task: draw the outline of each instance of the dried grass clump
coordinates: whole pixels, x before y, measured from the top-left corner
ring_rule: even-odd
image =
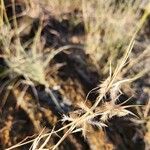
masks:
[[[136,37],[150,13],[149,9],[150,3],[146,6],[145,11],[139,21],[137,21],[139,16],[139,9],[141,1],[136,0],[133,6],[133,1],[125,2],[122,4],[115,5],[111,0],[105,1],[100,0],[88,1],[82,0],[83,14],[87,34],[86,41],[86,53],[89,54],[92,59],[99,70],[101,70],[103,75],[110,74],[96,89],[99,94],[94,103],[90,108],[87,104],[82,102],[78,104],[78,109],[68,114],[69,115],[63,114],[62,121],[63,123],[70,122],[57,130],[53,130],[49,133],[42,135],[42,132],[37,138],[28,142],[33,142],[31,149],[44,149],[52,136],[67,128],[65,133],[60,139],[56,145],[49,148],[54,150],[60,145],[69,134],[78,132],[82,132],[83,136],[86,137],[90,126],[96,127],[102,130],[107,127],[109,127],[109,123],[113,117],[124,117],[128,115],[135,117],[137,116],[128,108],[137,106],[139,105],[128,105],[127,103],[130,99],[125,100],[124,102],[120,102],[120,97],[123,93],[122,89],[123,85],[128,84],[132,82],[143,75],[147,70],[131,77],[124,78],[124,76],[130,68],[148,53],[147,48],[143,53],[137,60],[128,61],[135,42]],[[2,29],[0,33],[2,38],[1,42],[3,47],[3,57],[9,69],[3,75],[9,75],[10,79],[16,78],[19,76],[23,76],[26,82],[25,83],[30,85],[41,84],[45,86],[46,90],[53,98],[54,103],[59,107],[57,100],[53,97],[49,88],[51,85],[47,77],[47,72],[51,74],[57,71],[57,67],[51,68],[47,71],[49,65],[49,64],[55,55],[65,49],[71,48],[69,46],[63,47],[55,51],[47,49],[45,50],[41,42],[40,36],[42,29],[41,25],[34,39],[27,50],[26,46],[22,45],[18,36],[17,28],[13,34],[8,26],[5,30],[9,36],[6,37]],[[53,2],[49,2],[55,9],[59,4],[64,5],[59,1]],[[72,5],[70,1],[65,2],[64,7]],[[99,69],[102,66],[100,62],[106,65],[104,69]],[[46,137],[46,138],[41,145],[41,138]],[[16,40],[12,43],[12,38],[17,36]],[[15,148],[27,143],[27,142],[19,144]],[[108,63],[104,63],[104,58],[107,58]],[[149,122],[147,126],[149,133]]]
[[[12,33],[12,29],[9,29],[7,26],[5,31],[3,31],[1,29],[1,35],[3,48],[2,52],[6,63],[8,66],[9,67],[8,72],[12,74],[12,73],[16,74],[13,76],[22,75],[28,80],[32,79],[34,81],[44,85],[47,86],[46,75],[46,70],[49,63],[55,55],[61,51],[62,51],[62,49],[57,51],[56,49],[56,51],[48,49],[44,50],[43,48],[44,48],[39,38],[42,27],[40,27],[39,31],[38,31],[36,36],[30,49],[27,50],[25,46],[26,45],[22,45],[19,38],[15,39],[17,40],[13,42],[15,43],[11,43],[15,35],[15,33]],[[50,71],[53,72],[54,68]],[[7,35],[9,37],[4,37]]]
[[[109,63],[111,60],[112,64],[112,69],[114,69],[119,60],[123,54],[124,50],[127,46],[132,36],[135,31],[135,27],[137,26],[137,22],[139,17],[141,4],[142,2],[138,0],[134,1],[114,2],[116,1],[106,0],[99,0],[89,1],[83,0],[82,3],[83,16],[86,32],[86,53],[89,54],[97,68],[101,70],[101,72],[99,72],[105,75],[109,72]],[[105,62],[105,66],[104,64],[103,62]]]
[[[116,67],[113,72],[111,67],[109,68],[110,72],[110,76],[97,88],[98,90],[99,95],[96,100],[92,107],[87,107],[86,104],[82,104],[84,103],[79,104],[80,108],[81,109],[77,110],[68,116],[65,115],[63,118],[63,121],[68,121],[72,122],[70,123],[61,129],[68,127],[69,127],[68,131],[67,131],[57,144],[55,145],[53,149],[57,149],[56,148],[64,139],[67,135],[78,131],[82,131],[84,136],[86,135],[87,128],[89,124],[91,124],[100,128],[106,127],[107,122],[109,122],[109,118],[110,119],[115,116],[120,117],[121,117],[131,114],[129,115],[137,116],[126,108],[128,108],[138,106],[136,105],[125,105],[127,101],[131,100],[129,99],[119,104],[118,105],[117,101],[122,93],[121,89],[122,85],[123,84],[132,82],[137,79],[140,75],[139,74],[133,78],[129,79],[124,79],[120,78],[121,73],[127,62],[133,47],[134,43],[136,37],[138,32],[139,32],[143,25],[149,15],[149,13],[146,9],[145,12],[135,28],[135,26],[133,30],[134,32],[131,39],[129,44],[124,54],[121,59],[121,60],[118,61],[118,65]],[[110,98],[108,102],[106,95],[109,95]],[[86,4],[90,3],[91,4],[89,1],[87,3],[84,1],[86,6]],[[93,36],[89,38],[93,39]],[[96,5],[92,4],[95,6],[96,8]],[[94,51],[92,51],[91,56],[93,52]],[[88,25],[87,28],[89,27]],[[100,38],[95,38],[98,39]]]
[[[36,83],[37,84],[45,85],[46,91],[50,93],[49,87],[55,83],[52,77],[51,79],[50,76],[57,72],[58,67],[56,66],[51,66],[50,70],[49,68],[49,64],[55,55],[63,50],[63,48],[61,48],[57,50],[52,50],[48,49],[44,50],[42,43],[40,43],[40,34],[42,27],[40,27],[34,40],[32,45],[28,51],[25,46],[21,44],[20,40],[18,37],[14,43],[11,42],[13,37],[15,36],[15,33],[12,33],[12,30],[7,27],[5,33],[2,27],[2,29],[0,35],[1,35],[3,48],[2,51],[4,60],[8,67],[2,75],[5,76],[9,75],[10,79],[10,80],[14,80],[18,78],[19,76],[23,76],[26,82],[18,81],[20,84],[21,82],[34,87]],[[56,100],[54,102],[58,105]],[[9,37],[4,37],[7,35]],[[46,80],[49,79],[51,80]]]
[[[56,64],[52,63],[53,58],[59,53],[64,50],[70,49],[73,46],[67,45],[69,46],[64,46],[57,49],[46,48],[44,47],[45,43],[43,39],[41,38],[41,34],[43,27],[43,17],[41,17],[41,18],[38,30],[36,32],[35,36],[32,40],[25,42],[27,43],[22,43],[20,38],[20,34],[23,30],[22,27],[19,27],[17,21],[15,12],[14,10],[13,24],[14,28],[12,28],[10,23],[9,22],[5,23],[5,21],[3,21],[9,18],[5,15],[5,19],[1,16],[4,20],[2,20],[1,19],[2,23],[0,27],[0,35],[1,51],[2,55],[1,56],[4,60],[7,66],[4,71],[1,75],[2,77],[9,76],[10,80],[6,85],[10,83],[12,81],[16,82],[17,79],[22,76],[25,79],[17,81],[17,86],[18,86],[22,83],[28,87],[26,88],[25,86],[25,92],[30,85],[32,87],[35,94],[37,96],[35,85],[44,85],[46,93],[50,95],[51,98],[60,111],[62,111],[55,97],[51,91],[50,88],[56,84],[54,78],[51,76],[56,76],[57,72],[57,71],[61,66],[60,64]],[[6,14],[6,10],[4,5],[3,8],[3,13]]]

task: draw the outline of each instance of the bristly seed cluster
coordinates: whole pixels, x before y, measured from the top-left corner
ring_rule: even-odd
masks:
[[[72,131],[72,133],[81,131],[84,137],[86,137],[86,134],[88,130],[89,125],[91,125],[100,129],[107,127],[107,124],[111,118],[115,117],[113,116],[119,117],[123,117],[127,115],[131,115],[136,117],[136,115],[134,113],[127,109],[128,108],[136,106],[134,105],[124,105],[131,99],[128,99],[125,101],[119,104],[117,104],[117,101],[118,99],[114,100],[108,101],[103,101],[100,105],[94,108],[93,107],[89,107],[84,103],[82,102],[78,105],[79,109],[72,112],[67,116],[68,115],[63,115],[62,121],[63,123],[67,121],[67,122],[71,122],[70,125],[71,126],[73,127],[71,133]],[[119,99],[119,96],[118,97]]]

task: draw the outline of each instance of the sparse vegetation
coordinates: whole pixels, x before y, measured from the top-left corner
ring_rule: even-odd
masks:
[[[55,0],[49,1],[29,0],[25,1],[17,0],[0,0],[0,9],[0,95],[1,99],[0,104],[1,113],[0,122],[0,149],[5,150],[18,149],[40,150],[49,149],[89,149],[93,150],[118,149],[133,149],[146,150],[150,148],[150,118],[150,101],[149,103],[150,94],[149,87],[150,39],[149,35],[150,31],[150,2],[139,0],[124,1],[110,0],[73,0]]]

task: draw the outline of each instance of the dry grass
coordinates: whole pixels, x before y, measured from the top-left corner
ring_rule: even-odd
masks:
[[[131,97],[121,102],[120,101],[121,95],[126,94],[124,88],[125,86],[133,88],[129,85],[136,80],[149,72],[149,68],[145,68],[139,72],[133,73],[128,72],[136,66],[139,61],[149,59],[149,53],[150,49],[149,45],[144,46],[143,51],[138,58],[134,57],[132,54],[132,50],[137,42],[137,38],[146,21],[150,14],[150,2],[145,7],[140,0],[119,3],[117,5],[110,0],[106,1],[98,0],[89,1],[83,0],[82,1],[82,5],[79,5],[81,2],[77,0],[72,3],[70,0],[64,1],[45,1],[41,2],[29,1],[28,5],[29,9],[33,9],[36,3],[43,9],[44,5],[46,10],[50,8],[55,17],[61,17],[61,13],[67,13],[71,10],[77,9],[82,10],[83,18],[85,29],[85,53],[88,54],[93,63],[96,67],[98,73],[102,75],[105,80],[94,89],[92,90],[98,92],[98,95],[93,104],[88,105],[86,101],[78,104],[77,110],[73,111],[68,114],[62,114],[62,122],[66,124],[58,129],[53,129],[48,133],[41,132],[36,138],[28,141],[23,141],[7,149],[8,150],[14,149],[32,142],[31,150],[35,150],[50,149],[54,150],[58,148],[61,143],[71,134],[78,132],[81,132],[85,139],[90,131],[90,127],[96,127],[103,132],[103,129],[108,128],[112,118],[116,117],[119,118],[127,116],[137,118],[137,115],[130,110],[130,108],[140,106],[135,103],[135,105],[128,104]],[[24,85],[23,90],[16,95],[17,103],[29,116],[36,130],[41,129],[40,123],[35,121],[34,110],[28,109],[27,105],[28,101],[24,101],[28,87],[32,87],[35,95],[37,96],[36,85],[43,85],[45,88],[45,92],[48,93],[60,112],[63,112],[61,106],[51,90],[53,86],[58,84],[53,77],[57,75],[58,70],[61,65],[52,64],[54,57],[61,52],[73,48],[82,49],[77,45],[70,45],[62,46],[58,49],[46,48],[44,47],[45,41],[42,40],[41,35],[43,27],[43,14],[41,15],[39,27],[33,39],[25,43],[21,43],[20,34],[22,31],[22,27],[19,27],[17,23],[16,14],[13,20],[14,28],[12,28],[7,16],[3,0],[1,0],[0,32],[1,55],[7,66],[1,75],[2,78],[9,77],[9,81],[6,81],[1,88],[1,92],[4,86],[12,84],[9,88],[14,90],[14,94],[21,83]],[[150,105],[148,102],[148,106],[144,109],[143,120],[148,119],[146,123],[147,132],[145,136],[145,141],[149,147],[150,144],[148,138],[149,138],[149,113]],[[60,138],[56,144],[53,147],[50,139],[57,135],[65,129],[67,130]],[[141,15],[141,9],[144,11]],[[88,100],[89,93],[86,100]],[[67,125],[66,122],[70,122]]]
[[[137,22],[139,17],[141,4],[143,2],[136,0],[133,6],[133,1],[127,1],[123,3],[119,3],[117,6],[110,0],[106,1],[108,2],[102,0],[86,1],[83,0],[83,15],[86,32],[86,51],[88,55],[89,53],[92,59],[92,60],[100,71],[102,67],[104,75],[108,74],[109,70],[109,63],[112,62],[112,69],[114,70],[115,66],[124,53],[124,49],[126,49],[129,42],[134,32],[137,25]],[[105,62],[105,65],[104,65],[100,62]]]
[[[60,111],[61,111],[61,109],[56,99],[49,88],[55,85],[55,81],[54,80],[51,76],[55,76],[57,74],[57,70],[63,65],[58,64],[56,65],[50,66],[50,64],[53,58],[59,53],[65,50],[67,50],[76,46],[69,45],[61,47],[58,49],[44,48],[44,41],[40,39],[43,26],[42,25],[42,20],[39,27],[33,40],[34,41],[29,41],[23,45],[22,45],[19,37],[20,29],[17,24],[16,20],[14,20],[15,27],[14,31],[10,26],[4,26],[4,28],[1,28],[0,37],[1,35],[2,51],[2,56],[1,56],[5,61],[8,67],[5,71],[1,76],[5,76],[9,75],[10,79],[10,80],[14,80],[20,76],[23,76],[25,80],[16,82],[18,87],[21,83],[22,83],[26,84],[25,91],[26,91],[29,86],[27,85],[29,85],[32,86],[36,96],[36,92],[35,85],[44,85],[45,87],[46,92],[52,97],[52,99],[57,106]]]

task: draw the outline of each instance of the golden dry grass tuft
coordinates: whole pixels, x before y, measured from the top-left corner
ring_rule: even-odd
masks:
[[[129,1],[120,1],[120,2],[108,0],[81,0],[83,1],[76,0],[73,2],[69,0],[64,1],[58,0],[47,1],[29,0],[23,3],[26,7],[25,13],[16,14],[16,7],[17,3],[21,4],[21,1],[11,1],[12,13],[11,19],[8,16],[7,8],[3,0],[1,0],[0,19],[0,57],[4,62],[0,71],[0,94],[6,91],[4,98],[1,100],[3,106],[12,103],[8,100],[12,91],[16,99],[15,105],[18,106],[13,110],[18,113],[17,107],[25,113],[33,126],[35,135],[31,140],[25,139],[17,144],[17,142],[10,146],[6,145],[7,150],[15,149],[30,144],[30,150],[54,149],[59,149],[61,144],[63,145],[69,136],[75,134],[75,138],[70,142],[77,143],[75,139],[83,136],[85,139],[85,143],[80,141],[81,147],[87,145],[92,149],[93,145],[90,145],[90,138],[97,138],[93,136],[88,137],[92,131],[99,133],[103,135],[102,142],[95,141],[101,146],[105,143],[109,145],[109,149],[120,148],[116,143],[118,139],[114,142],[105,131],[112,128],[112,124],[115,124],[114,119],[131,118],[128,120],[134,120],[132,123],[136,128],[145,134],[143,138],[147,148],[149,148],[150,121],[149,116],[150,104],[148,99],[139,101],[137,100],[132,103],[134,95],[132,91],[136,90],[133,85],[137,85],[138,79],[147,76],[149,72],[149,68],[144,66],[144,70],[141,66],[149,60],[150,44],[139,40],[145,32],[146,24],[150,14],[150,2],[145,3],[141,0]],[[70,91],[65,91],[63,88],[64,83],[70,80],[75,83],[80,77],[79,82],[84,89],[91,82],[83,83],[88,80],[88,70],[91,64],[97,69],[94,69],[98,75],[100,80],[96,87],[87,93],[81,90],[86,95],[77,106],[75,99],[78,95],[73,96],[71,100],[63,96],[60,91],[67,95]],[[39,23],[34,36],[29,40],[22,42],[21,35],[24,30],[23,24],[18,24],[19,17],[23,17],[24,14],[34,20],[39,19]],[[83,45],[71,43],[70,38],[74,32],[74,27],[78,22],[79,18],[80,25],[84,27],[83,36]],[[35,101],[38,97],[37,85],[41,88],[44,86],[44,97],[47,93],[50,99],[55,105],[57,109],[57,113],[51,107],[42,105],[40,101]],[[68,41],[55,47],[51,46],[45,46],[47,41],[43,34],[45,26],[48,35],[48,40],[57,35],[63,41]],[[48,115],[43,117],[42,111],[49,112],[52,109],[52,118],[57,118],[56,128],[52,127],[54,124],[46,120],[51,120]],[[69,20],[65,18],[65,14],[70,14],[76,10],[82,16]],[[106,137],[112,142],[111,147],[105,140]],[[90,99],[90,95],[93,91],[97,94],[95,99],[95,95]],[[28,90],[32,87],[34,98]],[[53,25],[53,21],[46,18],[56,18]],[[66,112],[62,109],[66,107],[70,107]],[[45,17],[48,21],[48,26],[45,25]],[[10,134],[12,129],[7,132],[10,140]],[[122,134],[115,129],[116,135]],[[54,90],[61,94],[58,97]],[[65,102],[60,102],[59,97],[63,99]],[[67,105],[66,101],[70,101],[71,105]],[[137,58],[136,50],[140,51]],[[85,69],[82,64],[88,64]],[[76,57],[75,49],[79,52]],[[1,134],[5,128],[3,127],[0,131]],[[65,60],[65,67],[61,60]],[[147,108],[142,105],[148,103]],[[70,87],[76,91],[75,86]],[[11,123],[9,128],[13,127],[13,123]],[[42,115],[38,119],[38,113]],[[82,136],[79,134],[76,132],[81,132]],[[75,22],[73,26],[69,27],[74,23],[71,22]],[[74,70],[79,68],[79,71]],[[143,82],[147,79],[142,79]],[[134,134],[131,139],[134,139]],[[2,118],[0,120],[3,124]],[[76,67],[73,66],[77,63]],[[62,63],[56,63],[57,61]],[[53,105],[50,102],[48,104]],[[43,127],[44,129],[40,132]]]

